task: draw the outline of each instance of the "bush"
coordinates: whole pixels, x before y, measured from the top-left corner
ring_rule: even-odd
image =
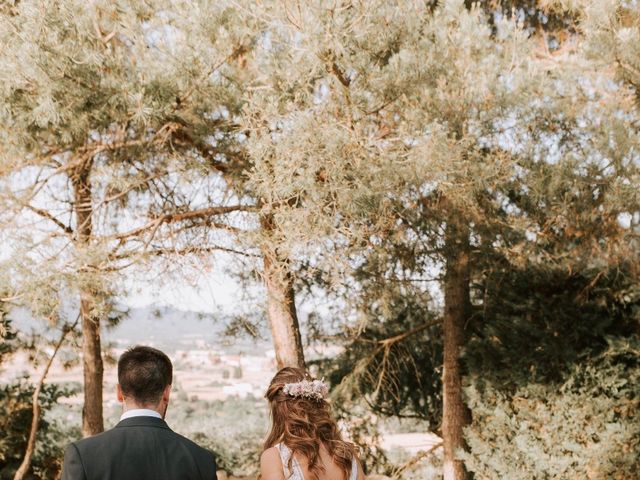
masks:
[[[9,383],[0,384],[0,480],[11,479],[23,460],[33,417],[32,402],[34,387],[26,377]],[[58,406],[59,399],[69,397],[79,389],[72,386],[61,386],[53,384],[45,384],[40,392],[39,401],[41,410],[35,450],[27,478],[44,479],[56,478],[60,470],[65,446],[73,438],[78,438],[80,434],[79,429],[71,426],[64,419],[56,418],[54,411]],[[0,366],[23,346],[0,304]]]
[[[470,386],[466,391],[473,414],[473,422],[465,431],[470,452],[463,455],[467,468],[474,473],[476,479],[507,478],[511,480],[584,478],[589,479],[633,479],[640,469],[640,342],[633,338],[611,342],[609,348],[595,358],[575,366],[562,384],[532,384],[518,388],[514,394],[507,393],[487,384]]]
[[[262,445],[269,423],[267,404],[263,399],[257,399],[250,396],[246,398],[228,398],[223,401],[208,402],[203,400],[191,401],[187,403],[178,401],[171,406],[171,412],[167,420],[172,428],[176,431],[215,453],[219,468],[235,475],[250,476],[257,476]]]
[[[24,380],[9,384],[5,384],[0,386],[0,449],[0,479],[12,479],[24,456],[32,420],[32,398],[34,386]],[[65,447],[69,439],[79,435],[79,432],[73,432],[61,421],[54,419],[49,413],[56,405],[59,399],[70,396],[73,391],[54,385],[45,385],[40,394],[41,417],[37,436],[36,447],[32,460],[31,471],[34,476],[29,478],[47,479],[55,478],[60,469]]]

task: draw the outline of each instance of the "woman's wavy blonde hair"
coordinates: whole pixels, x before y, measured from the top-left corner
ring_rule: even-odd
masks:
[[[292,471],[292,462],[294,454],[302,455],[307,459],[312,480],[318,480],[320,474],[325,471],[320,459],[320,451],[321,443],[325,446],[333,460],[344,473],[344,478],[347,479],[351,473],[352,461],[357,450],[354,445],[342,439],[336,423],[331,414],[330,405],[323,399],[314,399],[302,397],[294,397],[284,393],[283,388],[286,383],[295,383],[305,380],[312,380],[311,376],[303,369],[292,367],[285,367],[276,374],[270,384],[265,395],[269,402],[272,422],[270,431],[264,443],[264,451],[280,443],[284,443],[293,453],[289,460],[288,469]]]

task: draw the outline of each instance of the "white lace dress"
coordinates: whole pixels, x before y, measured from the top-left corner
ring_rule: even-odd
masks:
[[[285,477],[288,480],[304,480],[304,478],[301,467],[297,459],[294,456],[292,463],[292,467],[293,471],[289,471],[288,466],[291,455],[291,450],[284,444],[281,443],[276,445],[283,465]],[[349,480],[356,480],[358,475],[358,464],[354,456],[352,463],[351,474]]]

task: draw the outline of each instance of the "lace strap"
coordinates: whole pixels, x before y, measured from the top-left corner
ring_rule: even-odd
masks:
[[[352,466],[351,471],[350,480],[357,480],[358,474],[358,463],[355,456],[353,456],[352,461]]]
[[[288,468],[289,459],[291,454],[290,450],[282,443],[278,443],[276,446],[277,450],[278,450],[283,467],[285,478],[288,478],[290,475]]]
[[[292,464],[293,472],[290,472],[288,468],[289,461],[291,457],[291,451],[287,446],[282,443],[275,445],[279,452],[283,467],[285,478],[289,480],[304,480],[301,468],[296,458],[293,458]],[[352,459],[352,466],[349,480],[357,480],[358,474],[358,463],[355,456]]]
[[[288,468],[290,457],[291,459],[291,451],[284,443],[280,443],[276,445],[277,450],[278,449],[283,466],[284,474],[285,478],[289,480],[304,480],[301,468],[296,458],[293,458],[292,464],[293,472],[290,472]]]

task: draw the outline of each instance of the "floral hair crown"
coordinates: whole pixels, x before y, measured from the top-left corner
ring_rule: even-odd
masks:
[[[304,380],[294,383],[286,383],[283,387],[283,392],[292,397],[301,397],[321,401],[328,395],[328,388],[323,380]]]

